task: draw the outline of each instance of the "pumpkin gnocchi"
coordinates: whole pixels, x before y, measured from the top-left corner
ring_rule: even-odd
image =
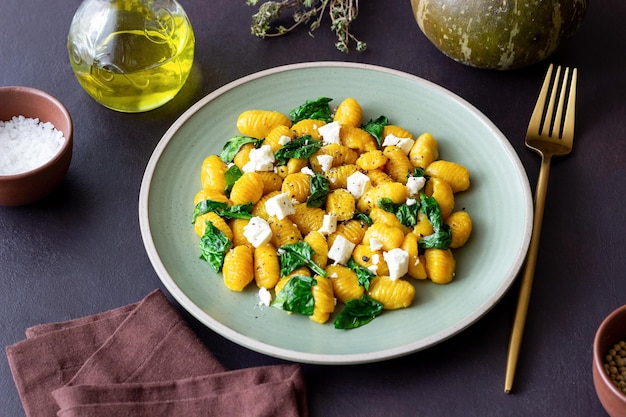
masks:
[[[217,272],[222,272],[225,285],[232,291],[245,291],[254,283],[263,291],[271,291],[270,306],[308,316],[314,322],[325,323],[336,314],[335,328],[352,328],[365,324],[383,311],[411,307],[420,285],[447,284],[453,281],[456,269],[455,251],[470,239],[473,225],[469,212],[455,208],[455,195],[470,189],[470,171],[458,162],[439,159],[439,146],[432,134],[425,132],[415,136],[407,127],[392,124],[383,116],[365,123],[364,110],[355,98],[346,98],[333,110],[330,99],[324,97],[306,103],[286,114],[273,110],[248,110],[238,115],[235,128],[240,133],[227,141],[221,154],[206,156],[200,167],[200,189],[194,197],[193,227],[200,240],[201,257]],[[355,310],[371,309],[371,317],[363,319]]]

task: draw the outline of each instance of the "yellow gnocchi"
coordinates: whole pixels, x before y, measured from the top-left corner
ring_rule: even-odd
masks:
[[[242,113],[238,116],[236,126],[241,134],[255,138],[264,138],[277,126],[283,126],[291,127],[292,123],[290,119],[285,115],[277,111],[255,110],[249,110]]]
[[[333,120],[339,123],[344,126],[360,127],[362,123],[362,110],[361,106],[358,101],[353,98],[346,98],[340,104],[337,108]]]
[[[254,279],[253,253],[249,246],[242,245],[241,246],[237,246],[227,252],[224,259],[223,274],[224,283],[230,290],[240,292]]]
[[[425,132],[415,136],[408,127],[387,123],[387,117],[365,118],[363,108],[356,98],[345,98],[334,110],[329,104],[332,99],[320,98],[317,104],[327,105],[328,112],[305,113],[302,107],[287,113],[271,110],[247,110],[238,115],[233,137],[226,142],[222,154],[207,156],[201,163],[199,191],[194,195],[193,229],[200,238],[201,258],[222,274],[225,286],[235,292],[247,291],[251,282],[271,297],[268,305],[309,316],[316,323],[326,323],[336,314],[335,327],[356,303],[370,303],[377,308],[376,312],[410,307],[417,298],[415,280],[430,281],[427,285],[452,283],[456,273],[455,251],[467,244],[472,234],[472,220],[468,211],[455,208],[455,195],[470,189],[470,170],[457,162],[439,159],[439,144],[432,134]],[[303,300],[302,306],[294,307],[289,299],[296,291]]]
[[[377,276],[371,282],[369,291],[369,295],[376,300],[382,303],[385,309],[391,310],[409,307],[411,304],[415,295],[415,287],[405,280],[399,279],[396,280],[392,279],[388,276]]]

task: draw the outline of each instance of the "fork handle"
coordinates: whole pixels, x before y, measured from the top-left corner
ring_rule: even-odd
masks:
[[[551,160],[550,156],[546,156],[542,155],[542,160],[538,179],[536,187],[533,226],[529,248],[526,259],[514,321],[509,346],[504,390],[507,395],[511,391],[517,365],[523,333],[525,325],[538,253],[541,231]]]

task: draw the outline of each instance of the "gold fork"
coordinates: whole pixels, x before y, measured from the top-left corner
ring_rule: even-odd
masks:
[[[539,245],[545,200],[548,183],[550,165],[552,157],[567,155],[571,152],[573,144],[575,112],[575,103],[577,76],[577,69],[566,68],[561,78],[561,66],[557,67],[556,75],[552,78],[553,64],[548,69],[541,91],[528,126],[526,138],[526,146],[540,154],[542,158],[539,175],[536,187],[533,229],[521,284],[520,292],[509,347],[504,391],[509,394],[513,384],[525,322],[527,314]]]

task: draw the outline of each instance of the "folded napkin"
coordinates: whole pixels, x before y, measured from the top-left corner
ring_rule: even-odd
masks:
[[[27,417],[128,417],[258,416],[307,417],[306,391],[301,368],[296,364],[268,366],[229,371],[223,367],[196,336],[160,291],[156,290],[140,302],[91,316],[65,322],[40,325],[26,329],[26,339],[6,348],[9,364]]]

